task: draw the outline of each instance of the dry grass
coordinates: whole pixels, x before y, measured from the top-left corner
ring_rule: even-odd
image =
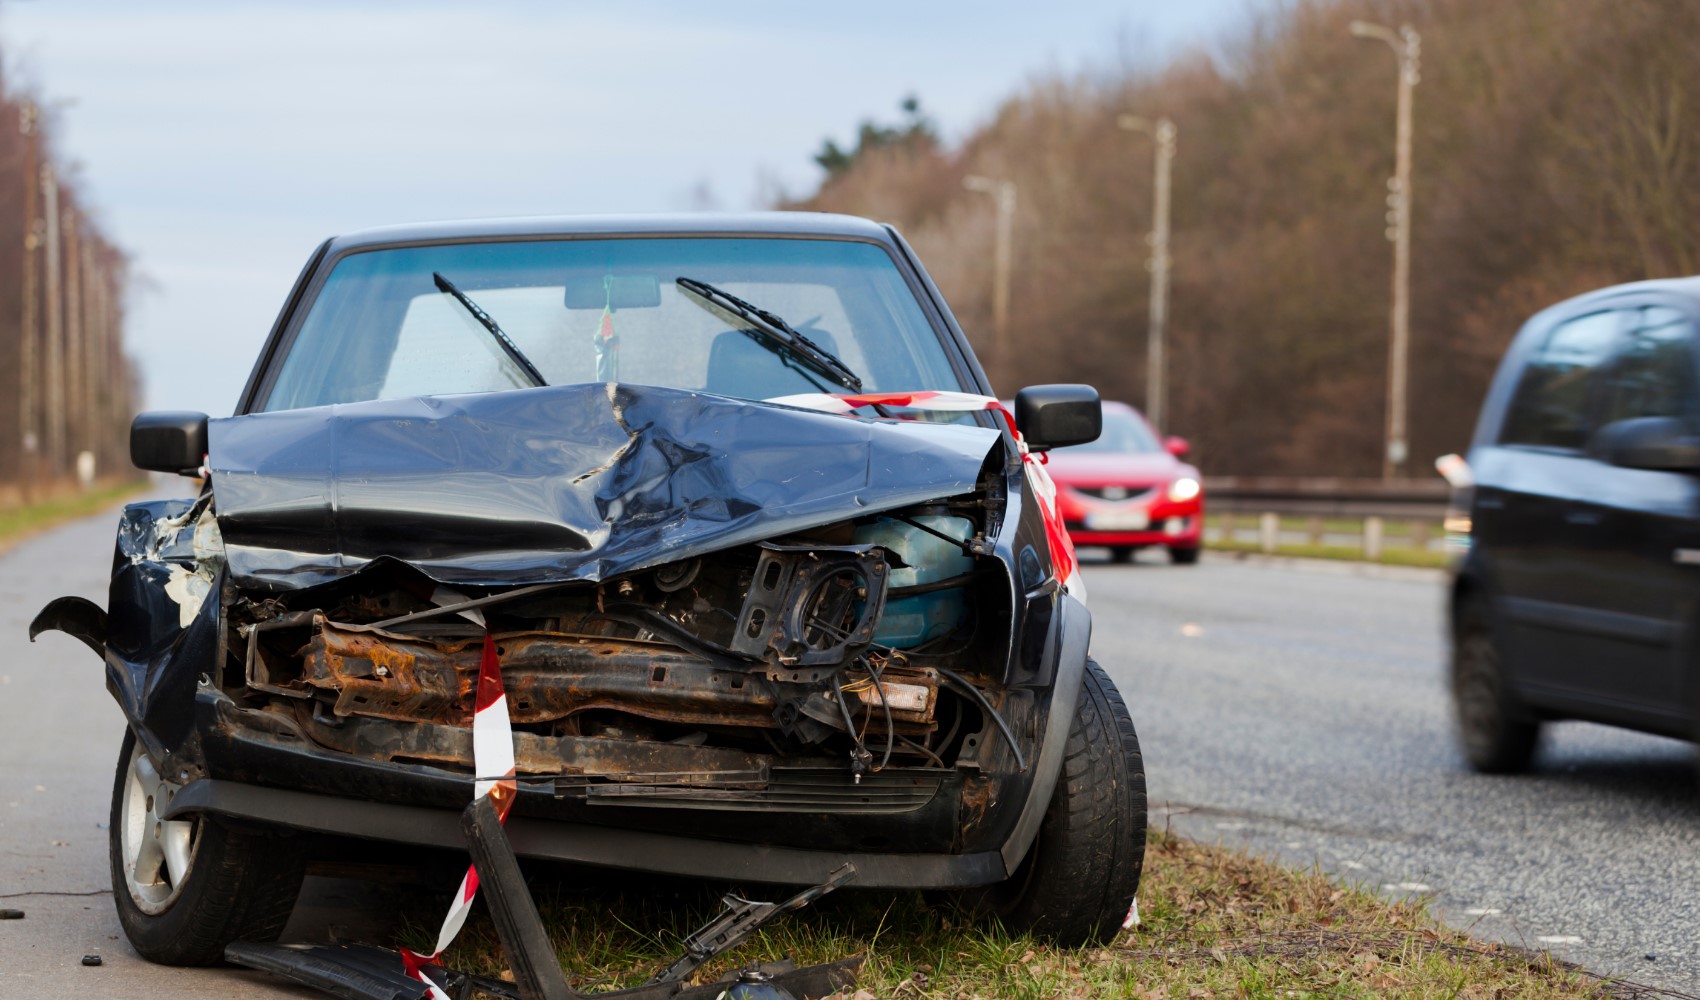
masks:
[[[1312,872],[1294,870],[1221,848],[1157,836],[1149,847],[1140,903],[1144,923],[1109,946],[1066,951],[976,923],[960,909],[911,893],[842,891],[789,918],[784,918],[703,972],[702,981],[743,964],[789,956],[804,964],[866,954],[860,985],[872,997],[957,998],[1437,997],[1458,998],[1580,997],[1607,995],[1597,978],[1537,954],[1478,941],[1438,926],[1417,903],[1394,902]],[[675,952],[682,936],[716,910],[712,892],[691,883],[670,883],[658,890],[545,889],[542,909],[559,953],[580,990],[637,985]],[[445,961],[491,973],[503,967],[491,926],[477,915]],[[431,932],[420,928],[415,943],[427,942]]]

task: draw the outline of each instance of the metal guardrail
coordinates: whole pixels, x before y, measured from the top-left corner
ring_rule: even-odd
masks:
[[[1439,476],[1423,479],[1387,480],[1364,478],[1234,477],[1205,477],[1204,486],[1207,509],[1214,512],[1349,518],[1377,517],[1386,519],[1441,520],[1445,514],[1451,489]]]

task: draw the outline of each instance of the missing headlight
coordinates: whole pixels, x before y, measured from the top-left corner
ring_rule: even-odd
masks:
[[[818,673],[811,669],[807,678],[799,668],[838,667],[867,648],[884,608],[889,574],[882,552],[874,546],[832,547],[762,545],[759,560],[730,645],[732,651],[763,659],[770,650],[775,658],[769,662],[769,676],[777,680],[811,680]]]

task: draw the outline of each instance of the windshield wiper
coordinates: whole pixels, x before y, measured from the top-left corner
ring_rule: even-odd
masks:
[[[506,354],[536,386],[543,387],[549,385],[541,373],[492,318],[441,273],[433,272],[433,279],[437,288],[455,298],[494,338]]]
[[[761,337],[758,341],[771,349],[785,361],[796,361],[853,392],[862,392],[863,381],[835,356],[810,340],[780,317],[705,282],[682,276],[676,279],[676,284],[707,302],[748,322]]]

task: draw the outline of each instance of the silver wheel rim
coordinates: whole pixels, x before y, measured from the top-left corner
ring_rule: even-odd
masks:
[[[190,873],[199,843],[199,819],[163,819],[163,815],[179,786],[163,779],[139,744],[133,748],[125,778],[120,811],[119,845],[127,889],[139,909],[152,916],[167,910],[178,897]]]

